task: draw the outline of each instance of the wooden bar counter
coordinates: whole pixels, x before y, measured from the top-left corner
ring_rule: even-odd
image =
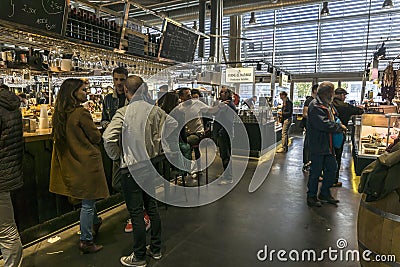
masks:
[[[74,206],[69,202],[67,197],[54,194],[49,192],[49,186],[51,162],[53,142],[51,134],[51,129],[39,129],[34,133],[24,133],[24,148],[23,171],[24,186],[12,193],[13,202],[16,222],[24,245],[45,236],[64,227],[79,221],[79,214],[78,209],[80,205]],[[112,161],[106,156],[102,143],[101,150],[103,158],[103,162],[111,197],[97,202],[98,211],[100,211],[120,203],[123,201],[121,195],[114,192],[111,185]]]

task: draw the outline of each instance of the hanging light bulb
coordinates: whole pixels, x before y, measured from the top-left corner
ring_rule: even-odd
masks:
[[[251,16],[249,22],[249,24],[256,24],[255,12],[251,12]]]
[[[329,9],[328,6],[328,2],[323,2],[323,6],[320,13],[321,16],[325,16],[330,15]]]
[[[384,0],[382,7],[384,9],[388,9],[393,8],[394,4],[393,6],[393,1],[391,0]]]

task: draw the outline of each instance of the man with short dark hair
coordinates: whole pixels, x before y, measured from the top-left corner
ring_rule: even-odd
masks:
[[[293,105],[292,101],[289,100],[287,92],[283,91],[279,94],[282,101],[283,101],[282,106],[281,116],[282,130],[282,147],[275,152],[280,153],[286,153],[288,150],[289,134],[289,130],[292,122],[293,112]]]
[[[348,103],[344,102],[347,94],[348,94],[346,90],[342,88],[337,88],[335,91],[335,96],[333,102],[333,104],[336,109],[338,113],[338,116],[343,125],[347,127],[351,116],[355,115],[359,115],[363,114],[363,109],[354,106]],[[339,173],[341,165],[341,161],[343,150],[344,143],[344,139],[340,148],[335,148],[336,159],[338,167],[337,168],[335,181],[332,186],[335,187],[341,187],[343,182],[339,182]]]
[[[108,125],[118,109],[126,105],[127,104],[126,97],[124,91],[124,87],[126,80],[128,76],[128,72],[126,68],[122,67],[118,67],[113,70],[112,77],[113,77],[114,89],[113,93],[106,95],[103,102],[101,124],[104,130]]]
[[[23,139],[22,116],[20,110],[20,99],[5,85],[0,85],[0,160],[1,164],[0,173],[0,249],[5,262],[5,267],[16,267],[21,265],[22,259],[22,246],[19,234],[15,222],[13,209],[10,192],[23,186],[22,170],[23,148]]]
[[[157,260],[161,258],[161,221],[158,210],[156,201],[153,197],[155,194],[155,187],[150,187],[145,192],[137,181],[144,181],[149,184],[152,184],[157,172],[153,167],[150,160],[161,154],[161,134],[164,121],[170,125],[169,129],[174,129],[177,125],[176,121],[166,115],[162,109],[149,103],[147,95],[147,86],[140,76],[132,75],[126,79],[125,92],[127,97],[130,101],[128,105],[118,109],[110,124],[103,133],[104,145],[107,154],[114,160],[121,159],[121,182],[125,200],[133,225],[133,253],[129,256],[120,257],[120,262],[125,266],[146,266],[146,254]],[[143,206],[144,206],[152,222],[150,245],[146,249],[146,235],[145,224],[143,220]],[[162,137],[168,137],[167,133]]]

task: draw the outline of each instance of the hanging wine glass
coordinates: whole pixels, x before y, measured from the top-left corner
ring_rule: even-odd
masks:
[[[50,67],[55,67],[55,60],[56,56],[55,53],[55,49],[53,48],[51,48],[48,55],[48,60],[47,58],[49,66]]]

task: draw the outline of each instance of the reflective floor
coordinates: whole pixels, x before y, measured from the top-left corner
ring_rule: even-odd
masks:
[[[350,250],[357,250],[357,215],[360,198],[357,189],[359,177],[354,175],[349,143],[346,143],[342,161],[341,178],[344,187],[332,189],[333,195],[340,200],[338,207],[326,204],[319,208],[309,208],[306,204],[306,193],[307,173],[302,173],[302,151],[303,141],[302,136],[294,136],[288,154],[276,154],[272,169],[263,185],[253,193],[248,192],[249,183],[257,163],[251,160],[243,179],[229,194],[214,203],[198,208],[181,208],[160,206],[163,229],[163,258],[158,261],[147,258],[148,266],[182,267],[217,266],[243,267],[250,266],[360,266],[357,261],[340,260],[340,253]],[[124,233],[124,228],[128,213],[123,205],[101,215],[104,223],[100,230],[97,243],[104,245],[104,249],[96,254],[81,255],[77,247],[78,241],[77,226],[56,235],[61,239],[51,244],[46,240],[25,249],[22,267],[73,267],[122,266],[119,262],[120,256],[131,254],[132,234]],[[308,260],[309,251],[315,251],[318,262]],[[330,256],[321,250],[338,250]],[[211,170],[209,175],[214,175],[219,170]],[[58,239],[53,236],[52,241]]]

